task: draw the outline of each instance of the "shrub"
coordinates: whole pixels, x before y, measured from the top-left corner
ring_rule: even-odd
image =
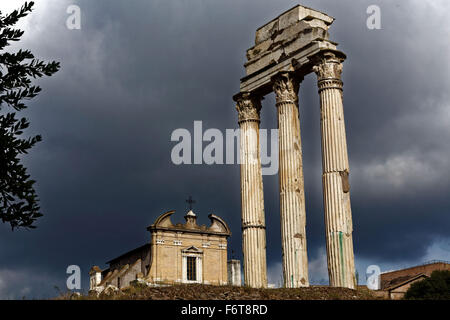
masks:
[[[407,299],[435,300],[450,300],[450,271],[434,271],[429,278],[423,280],[412,284],[408,291],[406,293],[404,298]]]

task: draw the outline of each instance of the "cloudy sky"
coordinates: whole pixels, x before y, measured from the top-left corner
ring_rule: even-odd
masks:
[[[24,160],[37,184],[43,214],[36,230],[11,232],[8,225],[0,225],[0,298],[45,298],[57,295],[57,288],[64,291],[67,265],[81,266],[83,290],[88,290],[88,268],[95,263],[101,266],[111,258],[149,241],[146,229],[161,213],[173,209],[178,211],[173,220],[182,221],[186,208],[185,199],[191,194],[197,201],[195,209],[201,223],[208,224],[207,214],[216,213],[229,223],[233,233],[230,243],[237,257],[241,257],[239,165],[173,165],[170,153],[175,144],[170,138],[174,129],[185,128],[192,132],[194,120],[203,121],[203,129],[216,128],[222,131],[238,127],[232,96],[239,91],[239,80],[244,74],[245,50],[253,45],[255,29],[296,4],[299,0],[37,0],[34,12],[19,25],[27,31],[16,48],[29,48],[41,59],[61,61],[62,69],[56,76],[39,81],[44,90],[26,112],[33,125],[26,134],[41,134],[44,139]],[[331,37],[348,56],[344,66],[344,100],[351,173],[355,253],[360,282],[365,282],[366,267],[375,263],[385,270],[418,264],[431,259],[450,260],[450,54],[448,13],[450,4],[447,0],[340,0],[303,0],[302,4],[326,12],[337,19],[330,30]],[[307,234],[311,281],[316,284],[327,282],[321,179],[319,103],[314,74],[305,78],[300,90],[305,182],[307,202]],[[270,283],[280,283],[281,265],[278,176],[264,176],[264,185],[268,244],[267,248]],[[276,111],[273,94],[263,101],[262,128],[276,129]],[[81,31],[66,28],[67,9],[72,3],[81,7]],[[382,30],[369,30],[366,25],[368,5],[380,5]],[[22,4],[20,0],[1,0],[0,10],[5,13]]]

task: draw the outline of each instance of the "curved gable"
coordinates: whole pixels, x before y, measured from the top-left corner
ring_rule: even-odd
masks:
[[[211,214],[207,217],[209,217],[211,221],[211,226],[207,229],[210,231],[227,234],[227,235],[231,235],[231,233],[230,229],[225,221],[219,217],[213,214]]]
[[[155,227],[169,227],[173,226],[173,224],[170,218],[173,213],[174,215],[175,211],[173,210],[166,212],[161,215],[158,217],[153,225]]]

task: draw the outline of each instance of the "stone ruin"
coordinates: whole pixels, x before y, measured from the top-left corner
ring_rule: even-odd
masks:
[[[239,93],[234,96],[237,106],[240,131],[242,228],[245,284],[251,287],[267,287],[265,214],[259,140],[261,101],[265,95],[275,92],[279,134],[279,162],[280,206],[284,286],[290,288],[309,286],[306,235],[306,221],[302,150],[299,115],[299,87],[305,75],[313,72],[317,75],[320,100],[323,180],[323,191],[327,256],[330,285],[355,289],[356,285],[352,233],[353,229],[350,199],[349,168],[343,107],[343,83],[341,79],[342,65],[346,57],[329,38],[328,29],[335,19],[314,9],[298,5],[269,22],[256,31],[254,46],[247,50],[246,76],[241,79]]]

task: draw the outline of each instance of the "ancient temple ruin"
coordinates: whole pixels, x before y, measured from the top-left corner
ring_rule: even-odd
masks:
[[[323,13],[298,5],[256,30],[255,45],[247,51],[246,76],[241,79],[240,92],[235,96],[241,133],[241,190],[244,276],[245,284],[251,287],[267,287],[265,219],[260,155],[259,132],[261,101],[265,95],[274,92],[276,96],[276,107],[278,115],[279,141],[279,162],[280,206],[284,285],[288,287],[309,286],[306,235],[306,219],[298,91],[304,76],[313,72],[317,75],[320,100],[323,175],[322,175],[326,233],[326,244],[330,286],[356,288],[352,233],[352,219],[350,199],[349,168],[343,107],[343,83],[341,79],[342,65],[346,57],[329,38],[328,29],[335,19]]]

